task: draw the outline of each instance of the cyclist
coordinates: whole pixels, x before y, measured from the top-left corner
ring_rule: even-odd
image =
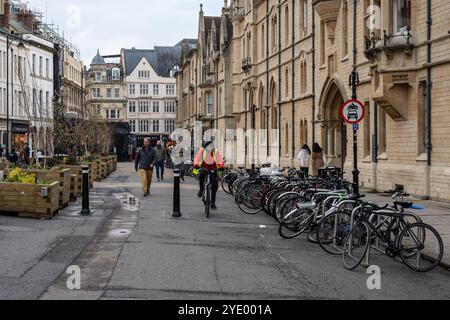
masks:
[[[193,174],[198,175],[199,179],[200,191],[199,189],[198,197],[201,198],[203,194],[205,186],[206,172],[200,169],[212,170],[212,172],[210,175],[210,180],[212,188],[211,203],[211,209],[217,209],[216,204],[216,194],[218,190],[218,171],[224,171],[224,164],[223,159],[221,154],[215,147],[213,141],[207,141],[204,145],[199,151],[196,156],[194,160],[194,167]]]

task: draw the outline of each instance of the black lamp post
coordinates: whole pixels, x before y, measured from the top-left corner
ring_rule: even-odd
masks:
[[[352,89],[352,99],[357,101],[357,86],[359,83],[359,76],[356,65],[357,55],[357,30],[356,26],[357,22],[357,4],[358,0],[353,0],[353,66],[352,71],[350,77],[350,85]],[[359,180],[358,159],[358,155],[357,138],[358,130],[357,125],[354,125],[352,129],[353,131],[353,152],[354,168],[352,172],[353,176],[354,192],[355,194],[359,194]]]

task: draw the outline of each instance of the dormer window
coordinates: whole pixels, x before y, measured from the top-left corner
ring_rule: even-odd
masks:
[[[176,73],[180,70],[180,66],[178,65],[174,65],[170,71],[170,77],[174,77],[175,76],[175,72]]]
[[[112,80],[120,80],[120,69],[118,68],[113,68],[112,71]]]

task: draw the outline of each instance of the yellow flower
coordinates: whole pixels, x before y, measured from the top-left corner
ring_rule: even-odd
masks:
[[[31,174],[29,175],[25,173],[20,168],[16,168],[8,174],[8,176],[7,181],[16,183],[31,184],[35,184],[36,182],[36,176],[35,174]]]

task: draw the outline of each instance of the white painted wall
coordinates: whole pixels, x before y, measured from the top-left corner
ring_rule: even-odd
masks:
[[[48,128],[52,128],[53,114],[53,53],[50,51],[54,46],[49,42],[41,43],[49,46],[47,50],[38,47],[30,43],[24,42],[25,48],[18,48],[18,41],[14,41],[11,47],[14,51],[9,53],[10,65],[10,84],[10,101],[9,105],[10,125],[14,121],[27,122],[34,126],[39,130]],[[7,108],[6,103],[6,37],[0,34],[0,139],[2,139],[2,133],[6,131]],[[43,108],[37,108],[43,112],[34,112],[33,103],[33,88],[36,92],[35,104],[38,106],[40,99],[40,92],[42,92],[42,98]],[[21,61],[22,82],[18,74],[19,64],[19,60]],[[33,54],[35,57],[35,72],[33,75]],[[0,143],[6,144],[6,141],[0,140]],[[42,65],[40,68],[40,61],[42,61]],[[37,40],[36,37],[31,40]]]
[[[175,99],[176,101],[176,79],[168,77],[159,77],[145,57],[140,62],[129,76],[126,77],[127,97],[127,122],[136,121],[136,131],[132,132],[141,135],[167,135],[173,133],[165,131],[165,121],[168,120],[176,121],[176,109],[172,112],[169,113],[165,112],[165,101],[173,101],[176,108]],[[139,131],[139,120],[149,120],[149,130],[144,132]],[[139,112],[139,101],[148,101],[149,105],[149,112]],[[140,90],[140,84],[148,85],[149,91],[149,95],[141,95]],[[151,121],[159,121],[159,131],[155,132],[152,130]],[[172,95],[166,95],[166,85],[173,85],[174,89]],[[139,72],[142,71],[150,72],[149,78],[143,78],[139,77]],[[153,101],[159,102],[159,112],[155,113],[153,111]],[[134,102],[136,106],[136,112],[130,112],[130,103]],[[153,85],[159,85],[159,94],[154,94],[153,89]],[[135,90],[135,94],[130,93],[130,86],[134,84]]]

